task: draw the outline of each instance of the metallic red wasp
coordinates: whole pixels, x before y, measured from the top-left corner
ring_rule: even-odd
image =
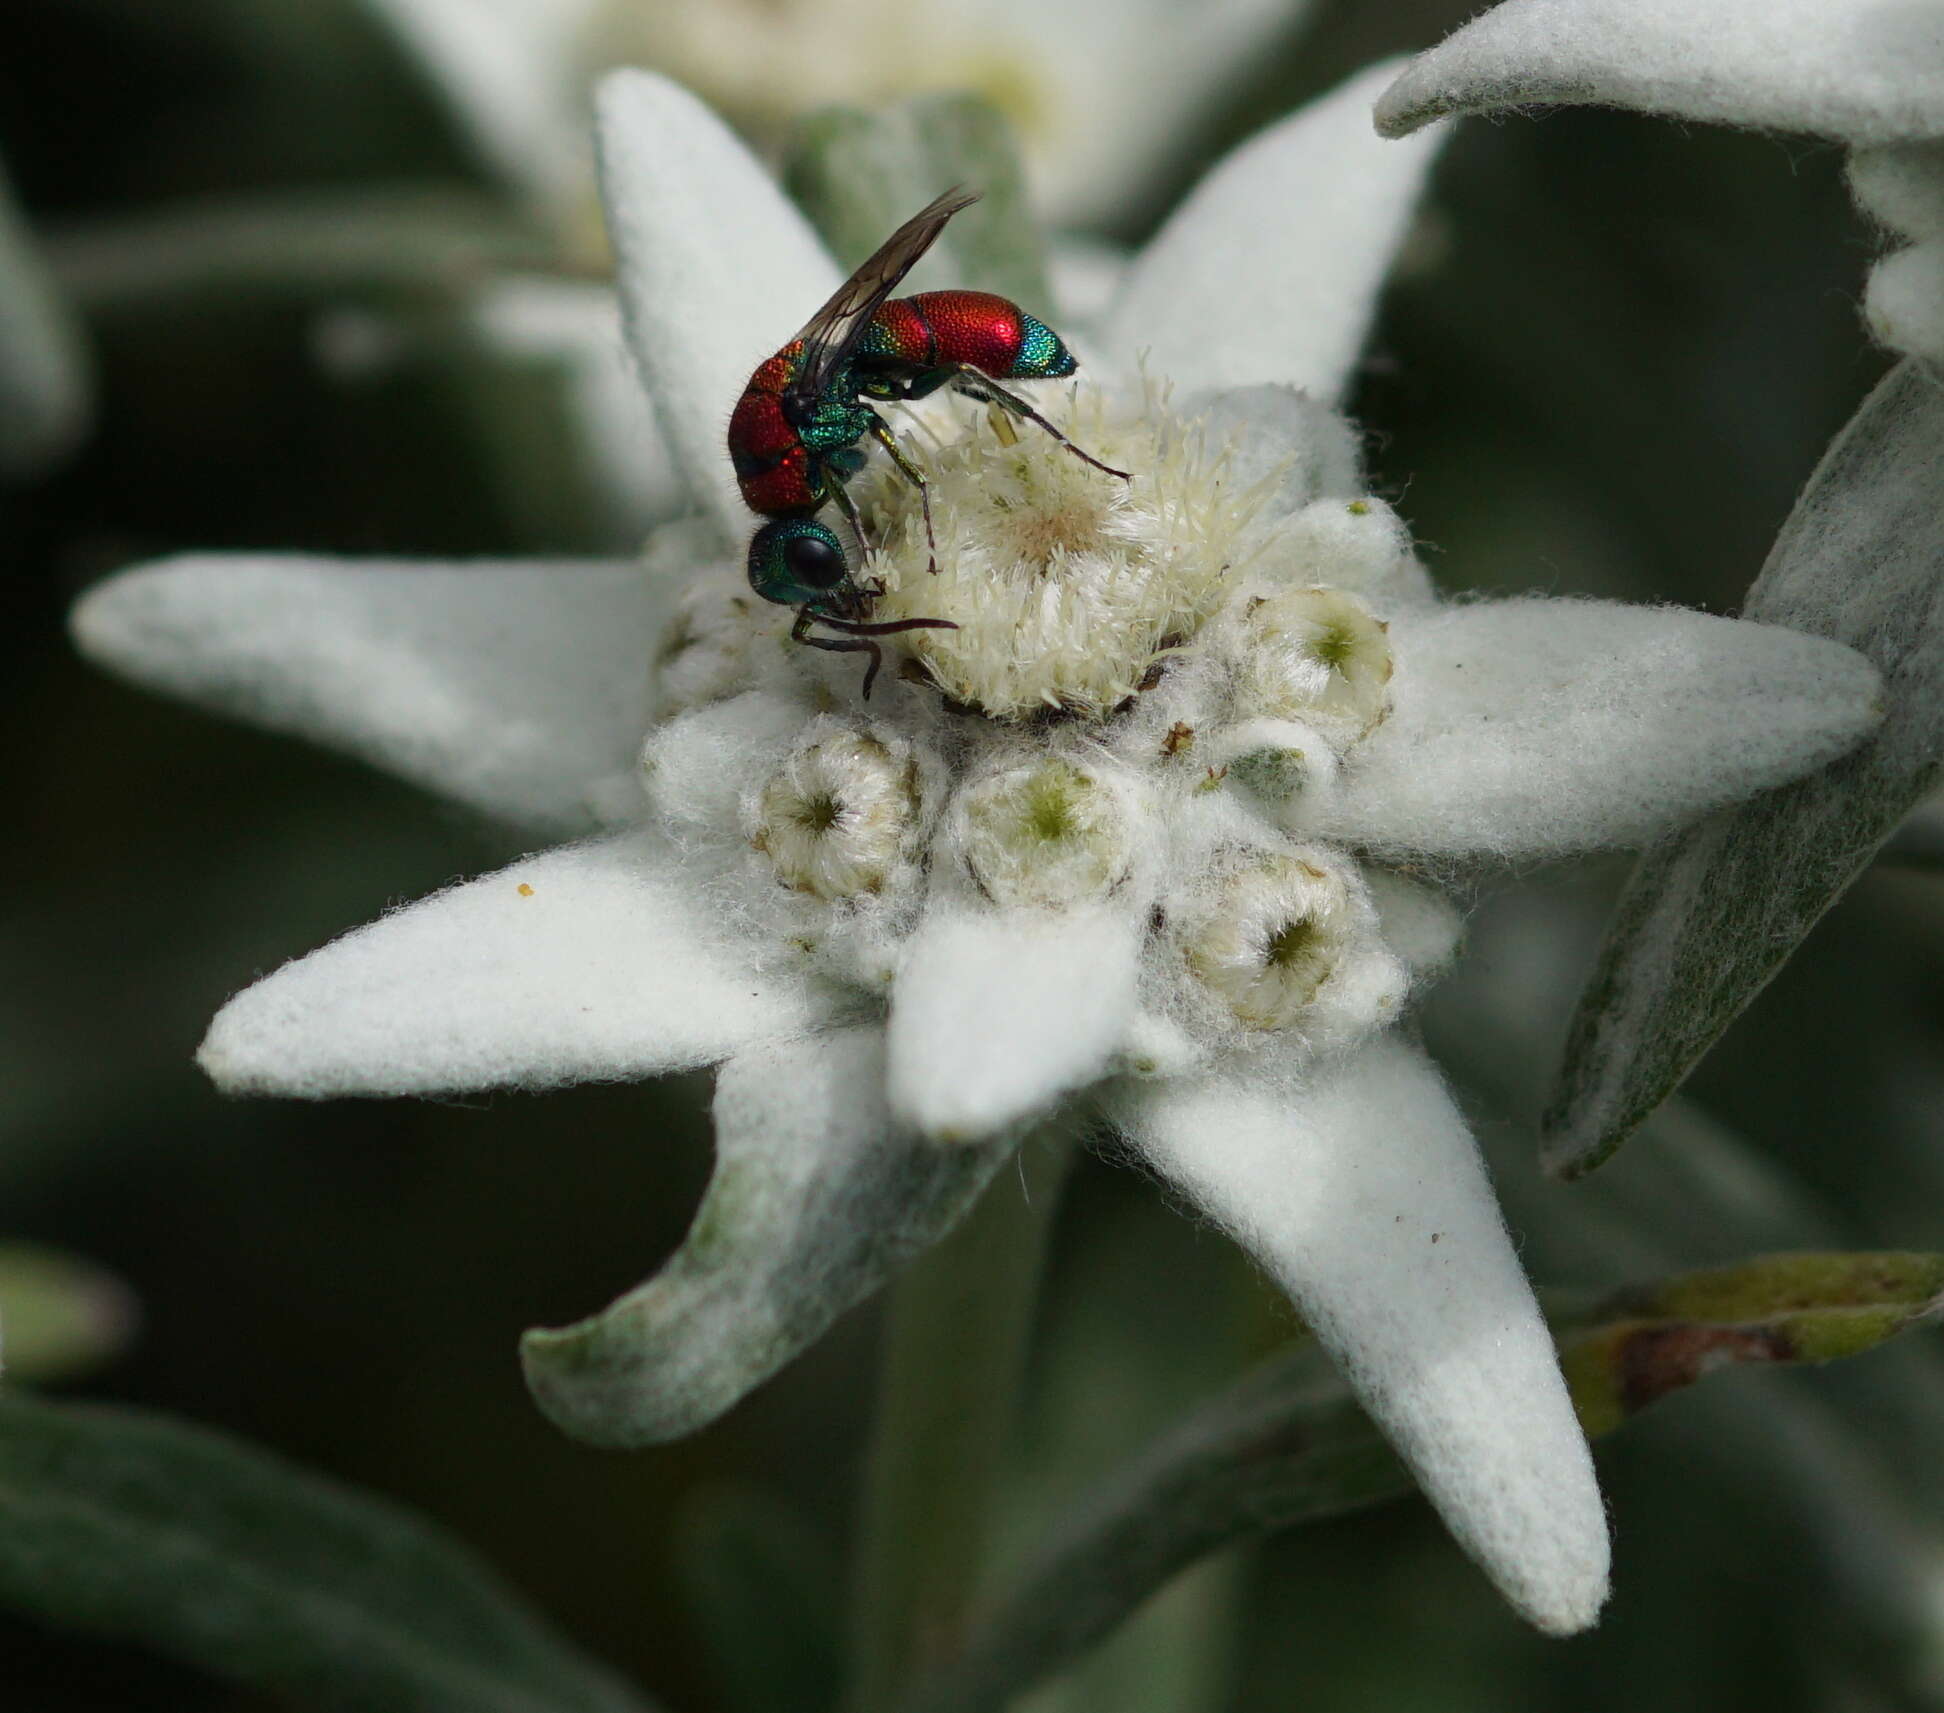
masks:
[[[874,624],[868,614],[881,585],[855,580],[839,538],[814,515],[834,500],[863,544],[869,542],[845,485],[866,463],[859,441],[871,436],[921,493],[928,543],[933,543],[929,487],[870,401],[914,400],[947,387],[1038,425],[1089,465],[1126,480],[1127,475],[1086,454],[1002,381],[1071,376],[1078,364],[1055,332],[1005,298],[982,292],[949,289],[893,300],[890,294],[958,212],[978,195],[953,189],[901,226],[860,266],[792,341],[756,369],[735,408],[727,435],[730,454],[746,504],[771,520],[758,529],[750,544],[747,575],[762,598],[798,608],[792,639],[821,649],[870,654],[863,690],[867,698],[883,656],[877,636],[926,628],[958,628],[951,620],[918,618]],[[835,638],[809,635],[813,622],[841,634]]]

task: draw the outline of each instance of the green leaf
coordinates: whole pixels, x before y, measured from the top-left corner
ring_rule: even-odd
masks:
[[[1544,1151],[1548,1169],[1571,1178],[1598,1166],[1679,1082],[1772,976],[1937,779],[1944,760],[1944,419],[1944,383],[1908,362],[1878,386],[1815,471],[1750,593],[1744,616],[1836,638],[1857,648],[1877,664],[1885,678],[1884,722],[1866,744],[1819,773],[1712,818],[1647,852],[1628,884],[1569,1033],[1565,1061],[1546,1117]]]
[[[72,449],[86,431],[90,410],[90,383],[80,332],[33,243],[4,176],[0,174],[0,475],[27,475],[51,463]]]
[[[120,1350],[133,1332],[138,1316],[135,1301],[125,1285],[103,1269],[57,1250],[24,1243],[0,1245],[0,1333],[7,1380],[43,1384],[73,1377],[101,1364]]]
[[[1210,1552],[1256,1536],[1357,1510],[1410,1491],[1411,1477],[1316,1348],[1307,1345],[1267,1363],[1169,1433],[1070,1511],[1063,1529],[953,1658],[940,1665],[904,1704],[904,1713],[993,1713],[1099,1641],[1184,1568]],[[1610,1432],[1637,1411],[1719,1369],[1746,1363],[1805,1363],[1860,1353],[1939,1313],[1944,1255],[1894,1254],[1787,1254],[1674,1278],[1617,1295],[1588,1312],[1554,1318],[1561,1361],[1583,1426],[1591,1437]]]
[[[825,1713],[836,1705],[841,1685],[842,1579],[836,1556],[796,1510],[759,1491],[715,1488],[700,1495],[680,1519],[674,1563],[732,1713]]]
[[[56,1405],[10,1395],[0,1399],[0,1601],[13,1610],[83,1633],[147,1645],[220,1676],[289,1696],[298,1705],[356,1713],[620,1713],[649,1706],[555,1637],[458,1543],[397,1507],[306,1473],[223,1435],[152,1415],[118,1409]]]
[[[839,107],[825,109],[803,122],[785,170],[785,182],[846,269],[863,261],[899,224],[941,192],[958,184],[981,193],[982,200],[954,218],[929,255],[914,271],[912,290],[954,286],[992,291],[1044,312],[1051,308],[1042,237],[1026,196],[1020,160],[1008,123],[992,105],[967,93],[924,95],[876,112]]]

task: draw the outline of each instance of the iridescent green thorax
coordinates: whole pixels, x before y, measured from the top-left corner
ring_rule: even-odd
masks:
[[[876,417],[868,407],[855,401],[859,386],[847,366],[832,377],[832,387],[808,409],[795,424],[801,444],[811,453],[828,454],[853,445],[870,431]]]

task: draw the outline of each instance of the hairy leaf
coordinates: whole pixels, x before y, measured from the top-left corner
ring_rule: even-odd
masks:
[[[745,1051],[720,1071],[714,1110],[718,1157],[711,1183],[682,1246],[660,1272],[598,1314],[565,1329],[529,1331],[521,1347],[528,1383],[540,1405],[566,1432],[600,1445],[632,1446],[669,1440],[704,1427],[785,1364],[834,1321],[957,1223],[1012,1151],[1007,1142],[944,1149],[895,1124],[885,1107],[883,1030],[869,1025]]]
[[[1569,1178],[1598,1166],[1678,1083],[1774,974],[1910,811],[1933,788],[1944,760],[1944,422],[1944,383],[1916,364],[1906,362],[1877,387],[1816,470],[1750,593],[1745,616],[1836,638],[1857,648],[1877,665],[1885,678],[1883,723],[1860,747],[1819,773],[1707,820],[1646,852],[1626,889],[1569,1034],[1565,1059],[1544,1126],[1546,1165]]]
[[[61,1627],[154,1648],[219,1676],[289,1696],[298,1705],[356,1713],[620,1713],[649,1706],[549,1632],[456,1541],[391,1504],[331,1483],[220,1434],[132,1410],[56,1405],[12,1395],[0,1400],[0,1604]]]

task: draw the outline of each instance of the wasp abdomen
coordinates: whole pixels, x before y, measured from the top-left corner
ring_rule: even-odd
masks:
[[[919,294],[884,306],[885,311],[909,306],[931,334],[930,364],[967,364],[996,379],[1032,379],[1059,378],[1075,373],[1078,364],[1055,332],[1009,300],[996,294],[966,290],[946,290]]]

